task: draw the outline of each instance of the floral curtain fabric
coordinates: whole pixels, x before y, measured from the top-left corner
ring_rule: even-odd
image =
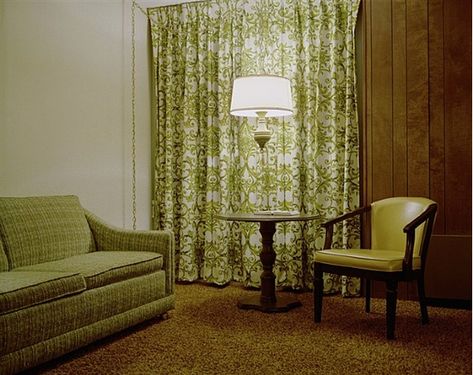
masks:
[[[259,257],[261,238],[257,224],[228,222],[217,219],[216,214],[230,212],[252,212],[263,208],[263,197],[268,194],[271,208],[319,214],[322,219],[330,218],[359,206],[359,158],[354,49],[354,32],[359,0],[216,0],[147,9],[150,20],[155,79],[156,117],[153,127],[154,160],[153,227],[173,230],[176,235],[178,280],[193,281],[199,279],[222,285],[234,280],[242,282],[248,286],[259,287],[261,270]],[[263,170],[259,148],[253,138],[254,120],[234,117],[229,114],[233,79],[250,74],[272,74],[284,76],[291,80],[295,110],[293,116],[280,119],[268,119],[272,136],[267,145],[267,169]],[[274,270],[278,286],[299,289],[312,284],[313,252],[323,246],[324,234],[317,221],[302,223],[278,223],[274,246],[277,256]],[[337,229],[334,238],[339,247],[356,245],[359,239],[359,223],[349,222]],[[344,295],[356,294],[359,289],[358,281],[326,275],[325,285],[327,293],[341,290]],[[264,185],[265,172],[269,182]]]

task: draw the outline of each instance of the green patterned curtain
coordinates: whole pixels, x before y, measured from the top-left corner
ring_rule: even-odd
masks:
[[[215,214],[230,212],[252,212],[263,208],[263,194],[269,194],[271,209],[294,210],[307,213],[317,213],[323,218],[331,218],[359,206],[359,153],[355,82],[354,33],[359,0],[215,0],[149,9],[155,74],[156,116],[153,132],[154,156],[153,227],[173,230],[176,235],[177,279],[188,281],[200,279],[220,285],[236,280],[254,288],[260,285],[261,264],[259,258],[261,238],[257,224],[228,222],[216,219]],[[259,148],[253,138],[254,120],[234,117],[229,114],[233,80],[237,77],[263,73],[285,76],[291,80],[295,113],[290,117],[269,120],[272,137],[267,146],[269,183],[263,193],[263,172]],[[277,224],[274,247],[277,255],[274,271],[277,286],[299,289],[312,284],[313,253],[323,246],[324,234],[317,222]],[[359,292],[359,281],[326,274],[325,286],[326,292],[342,291],[346,296]],[[356,245],[359,240],[359,224],[351,221],[336,230],[334,238],[339,247]]]

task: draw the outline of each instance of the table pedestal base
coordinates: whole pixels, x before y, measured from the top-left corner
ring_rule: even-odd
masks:
[[[293,308],[298,307],[302,305],[300,301],[293,297],[283,295],[277,296],[276,302],[264,302],[266,303],[261,302],[260,294],[256,296],[241,298],[238,302],[238,307],[241,309],[252,309],[260,311],[269,313],[282,312],[286,312]]]

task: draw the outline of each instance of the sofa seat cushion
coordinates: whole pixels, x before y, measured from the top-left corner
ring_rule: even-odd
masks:
[[[14,269],[13,272],[20,271],[46,271],[79,272],[84,278],[88,289],[96,288],[135,277],[155,272],[162,269],[163,263],[163,258],[161,254],[150,252],[126,251],[97,251],[91,253],[78,255],[63,259]]]
[[[23,271],[19,272],[0,272],[0,315],[8,313],[35,305],[39,304],[84,291],[86,288],[85,279],[77,273],[61,272],[44,272]]]

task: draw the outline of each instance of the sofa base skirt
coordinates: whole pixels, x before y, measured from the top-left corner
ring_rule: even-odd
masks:
[[[175,295],[170,295],[160,299],[110,317],[94,323],[46,340],[0,357],[0,374],[12,374],[41,364],[87,345],[99,339],[106,337],[129,327],[163,314],[175,307]]]

